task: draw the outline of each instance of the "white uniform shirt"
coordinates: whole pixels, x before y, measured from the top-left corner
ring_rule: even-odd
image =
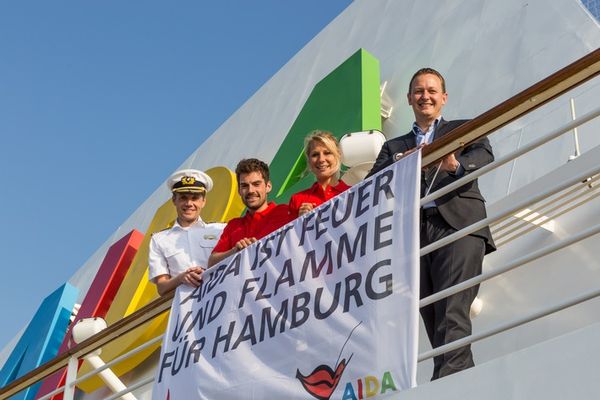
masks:
[[[173,227],[153,234],[151,240],[149,248],[149,279],[151,280],[158,276],[166,274],[173,277],[191,267],[197,266],[206,268],[208,259],[226,224],[220,223],[214,223],[206,224],[200,219],[189,227],[181,227],[176,220]]]

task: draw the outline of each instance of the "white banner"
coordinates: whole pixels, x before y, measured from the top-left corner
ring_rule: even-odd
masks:
[[[153,400],[220,399],[348,399],[383,398],[415,385],[418,336],[419,229],[418,208],[420,177],[420,153],[415,153],[354,187],[205,272],[203,284],[199,288],[179,287],[175,296],[153,388]]]

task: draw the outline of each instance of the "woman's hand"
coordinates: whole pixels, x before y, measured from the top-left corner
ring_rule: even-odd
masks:
[[[302,203],[299,209],[299,216],[301,216],[313,210],[315,206],[315,203]]]

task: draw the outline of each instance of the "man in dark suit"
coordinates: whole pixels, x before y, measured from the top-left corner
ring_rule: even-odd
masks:
[[[467,121],[463,120],[445,121],[440,113],[448,98],[444,79],[440,73],[430,68],[423,68],[415,73],[410,82],[407,98],[415,117],[412,131],[405,135],[387,141],[383,146],[369,176],[407,155],[431,143]],[[430,253],[421,258],[420,298],[425,297],[480,274],[484,255],[496,249],[490,231],[487,227]],[[434,201],[424,205],[421,211],[421,244],[422,248],[486,217],[484,201],[476,180],[466,184]],[[429,339],[433,348],[449,343],[471,334],[470,307],[478,292],[478,286],[463,291],[421,309],[421,313]],[[421,195],[432,192],[493,161],[494,157],[488,140],[483,138],[447,156],[436,165],[422,171]],[[474,366],[471,349],[469,345],[435,357],[432,380]]]

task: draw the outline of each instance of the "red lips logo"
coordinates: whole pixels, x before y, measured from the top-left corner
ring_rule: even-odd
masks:
[[[347,363],[343,358],[334,371],[328,366],[323,364],[314,369],[312,373],[307,376],[302,375],[298,369],[296,373],[296,377],[301,383],[307,392],[319,400],[328,400],[337,386],[346,367],[352,356],[350,356]]]
[[[339,383],[344,371],[352,358],[353,354],[351,354],[347,361],[345,358],[339,361],[343,350],[355,329],[362,323],[362,321],[353,328],[341,349],[335,366],[335,370],[324,364],[319,365],[308,375],[303,375],[297,368],[296,377],[307,392],[317,399],[322,400],[329,400]]]

